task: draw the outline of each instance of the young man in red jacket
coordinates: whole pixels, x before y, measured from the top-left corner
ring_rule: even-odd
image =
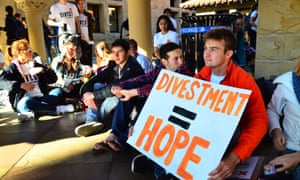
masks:
[[[258,145],[266,133],[268,124],[267,119],[267,115],[263,99],[259,89],[253,77],[241,68],[233,63],[232,56],[234,54],[234,50],[236,46],[236,41],[232,32],[228,29],[222,29],[213,29],[206,33],[204,41],[205,40],[203,58],[204,56],[205,65],[194,77],[214,83],[245,89],[252,90],[251,94],[244,112],[242,116],[237,129],[238,135],[235,142],[227,150],[222,160],[216,168],[209,173],[210,180],[225,179],[229,177],[233,172],[237,164],[246,160]]]

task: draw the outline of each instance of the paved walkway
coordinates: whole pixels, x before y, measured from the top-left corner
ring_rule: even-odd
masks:
[[[119,153],[107,152],[96,154],[92,152],[92,148],[95,143],[103,140],[110,133],[108,131],[104,133],[88,137],[77,137],[74,133],[74,128],[80,123],[74,118],[74,114],[69,114],[62,116],[46,116],[42,117],[37,121],[31,121],[24,123],[19,123],[16,116],[16,113],[11,110],[10,105],[7,100],[7,93],[0,91],[0,179],[7,180],[51,180],[55,179],[72,180],[133,180],[150,180],[154,179],[153,174],[141,174],[131,173],[130,166],[132,158],[138,153],[132,149],[128,151]],[[254,154],[259,155],[267,155],[274,152],[270,140],[265,139],[256,150]]]
[[[0,105],[0,179],[7,180],[33,180],[62,179],[67,180],[71,179],[88,180],[88,179],[95,180],[135,180],[149,180],[154,179],[152,174],[139,174],[131,173],[130,167],[131,159],[138,153],[133,150],[126,152],[116,153],[110,152],[106,152],[98,154],[93,154],[92,149],[94,143],[101,141],[107,136],[109,132],[88,137],[76,137],[73,130],[78,123],[74,118],[73,114],[62,116],[46,116],[37,121],[32,121],[21,124],[16,120],[16,114],[9,108]]]

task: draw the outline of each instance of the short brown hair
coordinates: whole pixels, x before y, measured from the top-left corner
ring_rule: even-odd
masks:
[[[224,46],[225,52],[228,50],[233,50],[233,52],[236,48],[236,39],[233,33],[230,29],[222,28],[214,28],[216,29],[212,29],[205,34],[204,38],[204,42],[209,39],[220,40],[224,40],[225,44],[225,48]]]

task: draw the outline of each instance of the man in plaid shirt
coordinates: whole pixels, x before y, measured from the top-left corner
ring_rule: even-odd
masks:
[[[126,143],[128,136],[129,127],[128,126],[129,122],[133,126],[144,104],[146,99],[150,93],[152,87],[162,68],[179,73],[188,75],[192,75],[188,69],[184,67],[184,61],[181,50],[177,44],[173,43],[167,43],[160,48],[160,53],[161,61],[162,65],[156,67],[149,73],[120,82],[118,86],[113,86],[111,89],[112,93],[121,98],[115,110],[112,123],[112,131],[108,138],[104,142],[95,144],[94,149],[95,151],[102,150],[108,148],[114,151],[119,151],[128,146]],[[137,114],[133,120],[132,121],[131,114],[135,106]],[[136,101],[128,101],[133,98],[139,99]]]

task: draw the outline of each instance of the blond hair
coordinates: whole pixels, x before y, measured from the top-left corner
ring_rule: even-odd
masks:
[[[111,52],[112,54],[111,50],[106,42],[102,41],[100,41],[95,47],[96,60],[98,68],[99,67],[107,64],[110,59],[111,61]],[[101,57],[98,52],[97,50],[101,50],[103,54],[103,56]]]
[[[298,77],[299,75],[300,77],[300,57],[297,61],[296,66],[295,64],[295,69],[294,70]]]
[[[21,50],[25,50],[29,48],[29,42],[25,39],[19,39],[21,40],[14,41],[11,47],[11,53],[13,57],[17,57],[20,53]]]

